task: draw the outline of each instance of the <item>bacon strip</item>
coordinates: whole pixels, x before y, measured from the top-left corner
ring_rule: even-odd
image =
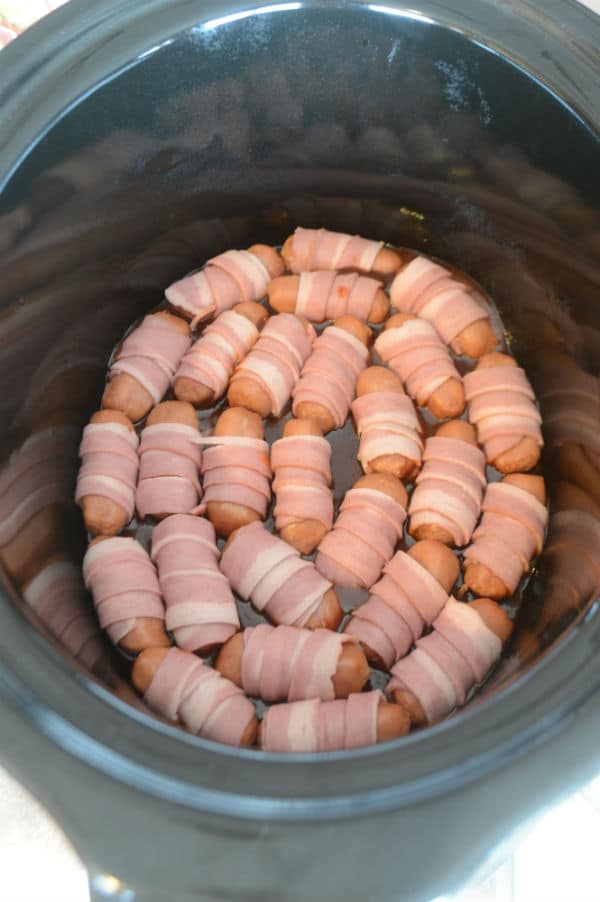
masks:
[[[392,557],[396,544],[402,536],[406,510],[389,495],[374,489],[352,488],[347,493],[341,505],[339,514],[332,531],[327,534],[320,543],[315,563],[319,572],[332,581],[347,586],[368,588],[377,580],[385,563]]]
[[[377,709],[384,699],[380,691],[352,694],[346,699],[327,701],[313,699],[271,706],[265,713],[262,722],[262,747],[264,751],[277,752],[311,753],[341,750],[366,746],[377,743]]]
[[[366,366],[369,358],[369,352],[365,345],[347,331],[332,325],[324,330],[314,343],[312,352],[303,366],[299,380],[292,392],[293,400],[293,413],[297,415],[298,405],[303,402],[311,402],[320,404],[330,412],[335,424],[335,428],[341,428],[345,423],[355,392],[357,378]]]
[[[389,296],[397,311],[414,314],[431,322],[441,337],[457,354],[461,352],[455,340],[465,329],[476,321],[489,318],[487,311],[464,284],[453,279],[449,271],[424,257],[418,256],[398,272],[391,286]]]
[[[274,510],[275,524],[278,531],[291,524],[311,519],[319,520],[327,529],[331,529],[333,522],[333,498],[331,490],[331,446],[324,437],[308,435],[285,436],[271,445],[271,464],[274,473],[273,490],[276,495],[276,504]]]
[[[91,423],[84,428],[79,453],[82,461],[77,478],[75,501],[79,504],[83,498],[90,495],[102,496],[115,502],[125,511],[129,520],[133,516],[139,461],[137,451],[139,442],[136,433],[120,423]]]
[[[352,638],[324,629],[310,630],[287,626],[261,625],[244,630],[244,647],[241,664],[242,686],[248,696],[259,698],[268,703],[283,701],[295,701],[315,697],[325,700],[333,700],[335,696],[333,681],[345,642],[355,642]]]
[[[196,651],[224,643],[239,629],[239,619],[235,602],[228,582],[219,569],[218,561],[219,557],[214,528],[208,520],[191,515],[174,515],[165,519],[153,530],[151,557],[157,568],[160,587],[166,606],[166,628],[172,632],[178,647],[188,651]]]
[[[135,539],[126,537],[113,537],[89,546],[83,559],[83,576],[86,587],[91,591],[101,627],[106,630],[113,643],[118,644],[135,626],[138,617],[149,617],[164,620],[165,614],[156,571],[147,553]]]
[[[304,626],[318,608],[326,591],[331,587],[331,583],[320,575],[311,561],[303,560],[295,549],[277,537],[270,534],[261,522],[256,521],[239,529],[222,553],[221,570],[229,580],[234,591],[244,599],[249,600],[274,623],[296,626]]]
[[[306,229],[299,227],[295,229],[291,257],[288,261],[288,268],[294,273],[317,270],[331,270],[354,269],[364,272],[369,272],[373,269],[376,259],[384,244],[348,234],[321,229]]]
[[[161,401],[169,388],[174,374],[183,356],[190,346],[191,340],[189,336],[182,333],[166,320],[159,316],[149,315],[126,337],[116,359],[112,362],[109,373],[109,379],[120,373],[127,373],[136,379],[152,397],[155,404]]]
[[[375,341],[375,350],[384,362],[398,375],[405,385],[407,393],[421,406],[426,406],[432,394],[449,379],[463,381],[438,333],[431,323],[425,320],[416,318],[405,322],[401,326],[383,331]]]
[[[381,283],[377,280],[355,273],[339,273],[329,270],[310,272],[302,272],[300,276],[295,311],[296,315],[301,315],[311,322],[319,323],[328,320],[335,320],[346,314],[351,314],[363,322],[367,322],[377,293],[381,287]]]
[[[181,721],[191,732],[204,738],[234,746],[241,746],[243,735],[255,714],[253,705],[244,695],[243,691],[232,682],[201,662],[196,656],[176,648],[171,648],[159,666],[144,696],[149,707],[168,719]]]
[[[259,335],[259,330],[248,318],[231,310],[226,310],[207,326],[200,338],[192,345],[183,358],[175,374],[173,381],[185,377],[206,386],[213,391],[215,401],[222,397],[226,390],[233,371],[254,345]]]
[[[431,625],[443,609],[448,597],[443,588],[427,569],[403,551],[398,551],[384,567],[384,576],[372,587],[369,599],[355,610],[345,629],[345,633],[352,635],[367,646],[379,656],[387,669],[406,654],[412,645],[421,635],[425,627]]]
[[[482,504],[483,517],[473,536],[473,541],[464,552],[465,563],[479,563],[487,566],[506,587],[508,596],[514,592],[522,576],[528,569],[532,557],[541,551],[548,518],[547,508],[529,492],[509,483],[503,481],[488,484]]]
[[[268,394],[272,403],[271,414],[278,417],[291,396],[294,387],[298,381],[302,367],[310,354],[315,336],[314,329],[307,332],[300,319],[293,314],[282,313],[270,318],[253,348],[237,367],[230,384],[242,377],[254,381]]]
[[[453,544],[460,547],[467,545],[479,516],[482,495],[486,483],[484,455],[480,449],[459,439],[437,436],[432,436],[426,440],[423,457],[424,465],[416,480],[416,485],[409,504],[410,527],[411,531],[424,524],[433,524],[445,528],[453,537]]]
[[[465,394],[469,405],[468,418],[477,428],[479,442],[484,446],[487,460],[492,463],[499,456],[513,447],[524,437],[532,438],[541,448],[543,444],[541,429],[541,417],[535,403],[535,397],[524,370],[518,367],[501,366],[473,370],[464,376]]]
[[[372,472],[371,462],[383,455],[399,454],[413,461],[420,467],[423,445],[421,434],[421,429],[413,403],[407,396],[398,392],[373,392],[354,399],[351,408],[360,440],[358,458],[365,473]]]
[[[150,516],[178,513],[188,513],[195,509],[202,495],[198,474],[202,461],[202,453],[198,445],[198,428],[178,423],[158,423],[144,428],[141,434],[139,479],[136,495],[136,508],[141,519]]]
[[[456,707],[463,704],[474,685],[482,681],[500,656],[503,644],[493,631],[489,629],[477,612],[467,604],[450,597],[433,624],[433,632],[417,641],[415,650],[395,664],[391,671],[392,676],[385,691],[391,699],[395,690],[409,690],[418,700],[430,725],[447,716]]]
[[[258,301],[265,297],[271,276],[264,264],[253,254],[245,250],[229,250],[207,261],[204,268],[173,283],[166,289],[165,294],[170,304],[189,315],[193,326],[201,320],[211,316],[217,316],[241,302],[248,301]]]

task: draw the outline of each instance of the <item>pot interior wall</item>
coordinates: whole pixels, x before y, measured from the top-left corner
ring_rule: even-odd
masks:
[[[173,37],[114,76],[62,116],[27,153],[0,197],[2,341],[0,348],[0,414],[6,459],[0,478],[0,556],[15,603],[48,560],[69,557],[79,561],[85,538],[72,498],[80,427],[99,403],[108,355],[127,324],[160,302],[166,285],[219,251],[259,241],[278,243],[298,224],[356,232],[440,256],[469,271],[490,292],[503,317],[511,345],[538,390],[546,423],[545,469],[553,508],[549,545],[525,591],[512,645],[485,693],[524,673],[594,600],[600,577],[600,453],[596,367],[600,345],[600,181],[590,178],[600,161],[598,138],[572,110],[526,72],[462,34],[413,16],[335,7],[287,10],[209,23]],[[25,603],[22,610],[38,630],[62,635],[62,643],[124,695],[123,663],[110,658],[92,624],[85,642]],[[79,607],[82,630],[90,602],[75,592],[62,603]]]

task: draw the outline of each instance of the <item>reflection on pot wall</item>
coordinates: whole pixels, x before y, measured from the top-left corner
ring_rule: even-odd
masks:
[[[600,224],[591,182],[584,201],[581,191],[597,155],[597,141],[585,126],[516,68],[463,39],[417,22],[401,21],[351,32],[343,42],[355,50],[342,65],[329,59],[328,12],[313,10],[312,39],[300,54],[282,18],[264,16],[233,28],[198,29],[175,40],[99,90],[57,123],[24,163],[5,193],[0,222],[0,251],[3,255],[0,421],[6,434],[0,556],[10,579],[69,650],[98,671],[105,652],[93,625],[90,602],[70,563],[81,560],[83,533],[72,499],[79,431],[99,401],[109,353],[128,323],[160,302],[166,285],[219,251],[263,240],[279,243],[298,224],[356,232],[440,256],[470,272],[492,295],[505,321],[507,338],[535,385],[545,420],[544,472],[548,479],[553,512],[547,547],[526,593],[512,648],[493,682],[504,680],[543,651],[600,591],[600,398],[596,364],[600,342],[598,315]],[[61,598],[64,606],[54,610],[49,598]]]

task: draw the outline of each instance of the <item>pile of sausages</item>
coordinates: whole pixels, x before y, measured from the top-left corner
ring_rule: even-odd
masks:
[[[514,593],[544,543],[547,515],[544,482],[535,472],[543,442],[539,412],[527,376],[512,357],[499,351],[500,337],[491,306],[471,279],[430,259],[355,236],[298,227],[279,251],[263,245],[225,252],[167,288],[165,304],[131,328],[113,354],[101,406],[83,430],[76,495],[90,539],[82,570],[102,629],[132,661],[131,681],[153,711],[209,740],[275,752],[319,752],[354,748],[399,737],[414,726],[433,724],[464,704],[498,661],[513,624],[500,603]],[[350,416],[357,432],[356,457],[364,473],[335,505],[329,432],[342,428]],[[362,601],[346,612],[336,590],[344,586],[363,593]],[[265,438],[265,418],[282,418],[280,437],[269,445]],[[242,602],[249,602],[262,620],[241,629]],[[389,676],[384,692],[370,688],[371,665]],[[254,701],[268,705],[258,723]]]

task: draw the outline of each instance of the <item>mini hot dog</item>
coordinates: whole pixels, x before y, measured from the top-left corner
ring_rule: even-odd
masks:
[[[292,314],[280,314],[270,318],[253,348],[237,367],[231,380],[227,397],[230,405],[244,407],[257,413],[262,417],[279,416],[290,398],[294,387],[298,381],[302,367],[310,354],[315,337],[315,332],[312,326],[304,320]]]
[[[273,490],[276,497],[276,504],[274,509],[275,525],[282,538],[302,554],[310,555],[333,524],[333,498],[331,488],[331,446],[322,435],[318,422],[310,419],[292,419],[285,424],[282,438],[274,442],[271,447],[271,465],[274,473]]]
[[[202,269],[171,284],[165,292],[168,302],[180,313],[190,319],[193,327],[203,319],[216,316],[242,302],[256,302],[265,297],[270,279],[283,273],[283,263],[276,250],[266,245],[256,244],[246,250],[230,250],[208,260]]]
[[[257,721],[254,707],[240,689],[216,671],[204,664],[194,654],[174,648],[167,649],[152,647],[142,652],[135,661],[132,672],[132,681],[150,708],[170,720],[182,723],[190,732],[203,738],[233,746],[248,747],[254,745],[257,729]]]
[[[390,311],[389,299],[378,280],[355,273],[341,273],[331,270],[313,272],[303,272],[298,275],[284,275],[272,280],[269,286],[268,294],[270,306],[279,313],[294,313],[314,323],[337,319],[349,313],[363,322],[382,323]]]
[[[255,627],[250,627],[232,637],[222,648],[215,663],[216,669],[243,689],[248,696],[259,698],[268,703],[316,698],[327,700],[346,697],[353,692],[360,692],[369,678],[370,671],[364,653],[352,637],[323,629],[311,630],[288,626],[272,626],[262,624]]]
[[[322,628],[336,629],[342,618],[343,612],[330,581],[321,576],[311,561],[303,560],[297,551],[281,539],[268,532],[262,523],[254,522],[235,531],[230,537],[222,553],[221,568],[236,593],[246,600],[251,600],[255,608],[266,615],[272,623],[304,627],[311,629]]]
[[[401,264],[401,257],[396,251],[385,247],[383,242],[378,242],[339,232],[330,231],[326,229],[306,229],[298,226],[293,234],[287,238],[282,248],[281,254],[287,269],[293,273],[318,270],[355,270],[365,273],[372,273],[383,278],[388,278],[396,272]]]
[[[323,433],[340,428],[344,425],[355,394],[357,379],[366,366],[370,355],[368,348],[372,335],[368,327],[352,316],[343,316],[321,333],[314,343],[312,352],[304,364],[298,381],[292,392],[293,401],[292,410],[296,417],[316,419]]]
[[[165,630],[165,614],[156,571],[147,553],[135,539],[127,537],[99,537],[90,542],[83,561],[83,575],[85,584],[92,595],[101,628],[106,630],[111,641],[129,653],[134,654],[151,647],[165,647],[171,645]]]
[[[375,350],[381,358],[402,380],[409,395],[421,406],[427,406],[432,414],[440,420],[459,416],[465,408],[465,395],[462,379],[438,333],[431,323],[424,319],[401,313],[390,317],[375,343]]]
[[[512,474],[504,477],[502,481],[488,484],[481,507],[483,514],[480,524],[473,534],[473,541],[464,552],[464,587],[477,594],[495,599],[500,599],[512,594],[522,576],[528,570],[532,557],[541,551],[548,518],[543,477],[526,474]]]
[[[474,427],[461,420],[455,420],[441,425],[433,436],[426,440],[423,458],[423,467],[416,480],[416,485],[409,503],[409,533],[416,539],[435,539],[445,544],[460,547],[468,543],[479,516],[482,496],[486,482],[484,453],[476,446]]]
[[[134,423],[146,416],[153,406],[160,402],[168,390],[177,367],[191,343],[189,326],[184,320],[165,311],[160,311],[146,317],[124,340],[109,369],[109,381],[102,398],[102,407],[120,411]]]
[[[423,448],[420,423],[412,401],[405,393],[399,378],[385,367],[373,366],[364,370],[358,378],[356,388],[357,397],[352,404],[352,413],[360,440],[358,458],[365,473],[376,472],[388,472],[401,479],[412,480],[420,467]]]
[[[211,406],[223,396],[236,365],[240,363],[258,339],[259,331],[269,317],[264,307],[254,302],[245,302],[223,312],[207,326],[200,337],[185,354],[175,374],[173,386],[174,394],[179,400],[190,402],[196,407]]]
[[[370,663],[386,671],[398,660],[403,657],[422,634],[425,628],[431,625],[443,608],[459,574],[459,561],[446,546],[434,540],[424,540],[414,544],[407,552],[398,551],[384,567],[384,575],[371,589],[371,593],[366,603],[355,609],[344,631],[359,640]]]
[[[139,451],[140,459],[139,479],[135,499],[138,516],[142,520],[149,516],[159,519],[174,513],[188,513],[195,509],[202,495],[199,477],[202,454],[198,441],[199,433],[196,413],[191,404],[179,401],[168,401],[160,404],[151,412],[142,431]]]
[[[333,528],[323,539],[319,545],[315,565],[318,571],[333,582],[343,586],[368,588],[376,582],[384,565],[392,557],[396,544],[402,537],[406,511],[407,494],[403,484],[389,473],[374,473],[360,478],[346,494]]]

